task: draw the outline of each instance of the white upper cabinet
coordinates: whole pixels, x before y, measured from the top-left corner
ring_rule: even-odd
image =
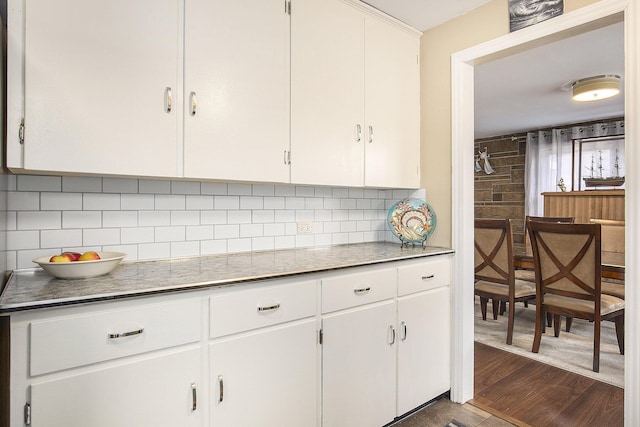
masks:
[[[24,90],[24,94],[10,95],[10,102],[18,98],[18,105],[9,106],[8,166],[30,170],[174,177],[178,172],[178,117],[174,107],[178,101],[179,0],[112,0],[106,8],[104,1],[92,0],[30,0],[22,3],[10,2],[9,73],[13,71],[22,54],[20,44],[24,43],[24,77],[14,74],[9,79],[9,92]],[[19,142],[19,126],[21,112],[24,118],[24,145]],[[24,23],[11,14],[24,5]],[[12,55],[17,48],[19,55]]]
[[[238,0],[234,1],[186,0],[185,4],[184,171],[187,178],[210,178],[231,180],[289,182],[289,168],[286,161],[289,144],[289,16],[286,12],[283,0]]]
[[[364,50],[363,14],[340,0],[296,0],[293,6],[292,21],[291,128],[291,144],[292,154],[291,179],[292,183],[361,186],[364,169],[364,76],[363,72]]]
[[[420,155],[419,138],[420,127],[419,106],[419,39],[413,35],[377,18],[367,17],[365,23],[365,110],[366,127],[365,186],[390,187],[414,188],[419,186],[419,159]]]
[[[292,183],[311,184],[417,188],[419,184],[419,34],[381,17],[375,16],[352,3],[339,0],[296,0],[292,11],[291,140],[292,159],[291,178]]]

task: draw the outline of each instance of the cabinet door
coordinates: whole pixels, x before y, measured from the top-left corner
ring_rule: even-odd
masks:
[[[419,135],[420,129],[419,106],[419,40],[414,36],[385,22],[369,16],[365,22],[365,116],[366,121],[365,166],[365,186],[386,187],[415,188],[419,186]]]
[[[135,425],[151,427],[166,426],[201,426],[202,411],[207,402],[197,399],[198,393],[203,390],[200,371],[201,351],[197,348],[108,368],[70,376],[50,381],[35,383],[31,386],[32,427],[70,427],[79,426],[106,427]]]
[[[185,131],[184,169],[186,177],[256,181],[289,182],[288,167],[285,163],[285,152],[289,147],[289,21],[282,0],[186,0],[185,5]]]
[[[399,299],[398,304],[398,403],[397,416],[401,415],[411,410],[445,392],[450,389],[450,306],[449,287],[442,287],[437,289]]]
[[[317,423],[318,364],[317,360],[316,323],[315,319],[311,319],[273,328],[260,330],[219,340],[210,345],[211,399],[211,427],[226,426],[242,427],[265,426],[313,426]]]
[[[363,186],[364,151],[363,93],[364,87],[364,36],[363,31],[364,15],[340,0],[295,0],[292,11],[291,86],[291,149],[292,153],[291,178],[292,183],[356,186]]]
[[[382,426],[393,420],[395,415],[396,363],[396,353],[394,325],[396,316],[396,304],[392,299],[381,303],[364,306],[350,311],[323,317],[323,410],[323,426],[328,427],[346,426],[353,427]]]
[[[100,0],[30,0],[25,3],[25,56],[24,60],[25,98],[25,136],[23,165],[25,169],[33,170],[107,174],[126,174],[142,176],[176,176],[178,172],[177,105],[178,96],[179,0],[112,0],[107,6]],[[170,112],[167,104],[171,96],[173,103]]]

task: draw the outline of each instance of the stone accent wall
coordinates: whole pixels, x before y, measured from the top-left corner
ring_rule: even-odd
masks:
[[[509,218],[513,219],[514,246],[524,245],[524,215],[525,191],[524,182],[526,139],[526,133],[519,133],[510,135],[491,137],[476,140],[474,149],[476,154],[486,148],[490,156],[489,161],[495,172],[487,175],[484,170],[475,172],[475,217],[479,219],[502,218]],[[479,164],[483,166],[482,159]]]

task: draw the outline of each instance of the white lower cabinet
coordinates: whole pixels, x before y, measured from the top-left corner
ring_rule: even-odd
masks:
[[[317,363],[316,322],[314,318],[299,322],[238,335],[216,341],[210,345],[211,421],[211,427],[233,426],[237,427],[274,426],[316,426],[317,410]]]
[[[402,415],[450,389],[450,292],[448,286],[415,295],[399,298],[398,303],[398,367],[397,390],[397,416]]]
[[[185,427],[201,425],[202,413],[201,405],[206,405],[206,402],[198,401],[198,394],[202,389],[200,366],[200,348],[193,348],[157,357],[147,358],[113,367],[75,374],[48,381],[34,382],[31,386],[31,427],[70,427],[77,426],[108,427],[133,425],[150,427],[167,426],[181,426]]]
[[[381,426],[393,420],[395,413],[395,373],[396,355],[394,331],[396,308],[393,299],[369,305],[323,317],[323,408],[322,413],[323,427],[338,427],[343,426],[356,427]]]
[[[212,289],[12,314],[0,330],[3,339],[10,340],[9,372],[0,374],[1,386],[11,390],[9,404],[9,426],[84,427],[140,426],[159,427],[293,426],[354,427],[382,426],[450,389],[450,295],[451,257],[440,256],[416,260],[408,260]]]

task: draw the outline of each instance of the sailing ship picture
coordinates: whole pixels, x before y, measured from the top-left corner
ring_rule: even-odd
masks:
[[[604,187],[602,186],[614,187],[621,186],[625,181],[625,177],[620,175],[620,161],[618,149],[615,149],[615,159],[612,167],[613,171],[613,175],[605,176],[604,173],[605,168],[604,164],[608,162],[603,161],[603,151],[599,149],[596,156],[595,152],[591,154],[591,162],[589,166],[585,166],[585,168],[590,174],[590,176],[582,178],[586,187]]]

